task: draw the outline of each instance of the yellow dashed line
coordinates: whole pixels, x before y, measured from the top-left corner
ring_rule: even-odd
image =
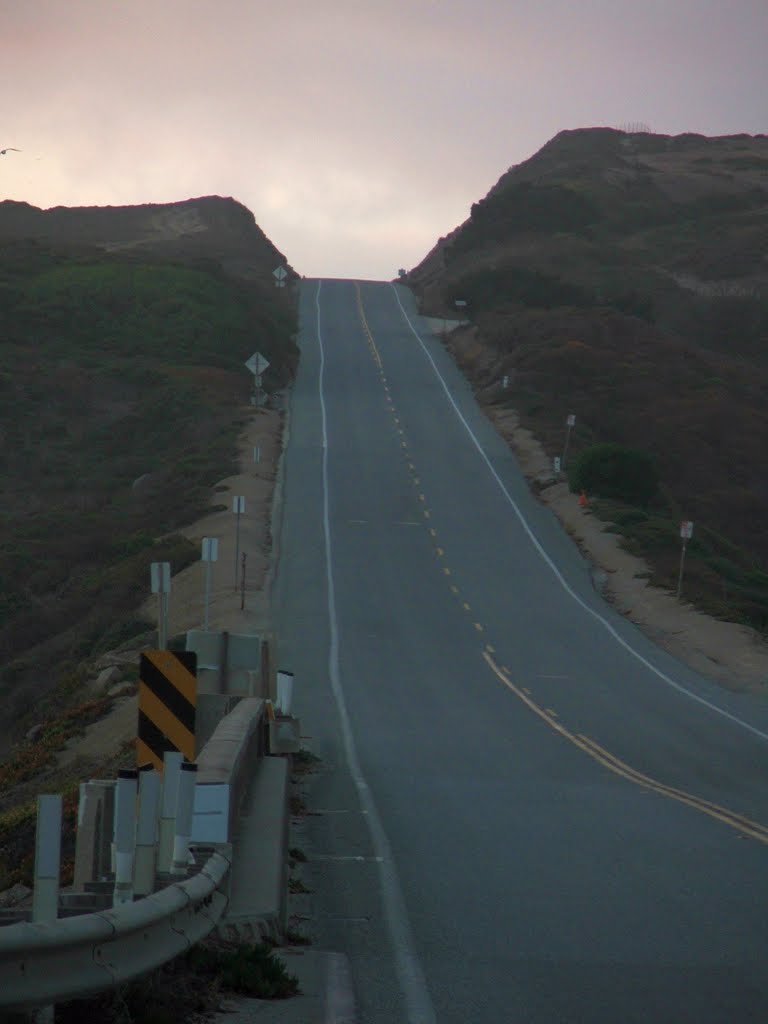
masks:
[[[458,595],[459,591],[458,587],[454,585],[451,585],[450,590],[456,595]]]
[[[515,685],[508,676],[507,671],[500,668],[489,654],[485,653],[483,658],[500,681],[538,716],[555,731],[613,773],[637,785],[697,810],[768,846],[768,827],[745,816],[685,791],[661,782],[633,768],[583,734],[574,734],[554,719],[552,712],[539,706],[527,695],[531,692]]]
[[[482,624],[476,622],[474,623],[475,629],[479,632],[484,632],[484,628]]]
[[[464,610],[469,611],[471,611],[471,607],[468,602],[463,602],[463,606]]]
[[[452,575],[451,569],[447,567],[443,567],[443,573],[448,576]]]

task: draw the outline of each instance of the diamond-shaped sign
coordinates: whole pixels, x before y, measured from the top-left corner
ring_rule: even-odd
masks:
[[[279,281],[284,280],[287,276],[287,271],[284,266],[281,265],[273,271],[273,276]]]
[[[259,376],[265,372],[270,365],[270,363],[264,356],[257,352],[256,352],[245,362],[245,365],[254,376]]]

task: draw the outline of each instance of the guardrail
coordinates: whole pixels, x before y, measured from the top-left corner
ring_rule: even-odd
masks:
[[[246,697],[222,720],[199,755],[194,818],[176,830],[174,857],[176,863],[180,839],[186,855],[187,842],[195,857],[208,857],[192,877],[177,881],[135,902],[126,901],[109,909],[45,921],[24,921],[0,927],[0,1007],[21,1009],[44,1006],[106,990],[162,965],[211,933],[222,920],[228,906],[233,830],[254,763],[266,752],[267,721],[265,700]],[[120,871],[113,871],[113,880],[98,882],[110,892]],[[162,826],[155,835],[155,845],[163,843]],[[213,823],[214,834],[209,841],[205,836]]]
[[[229,897],[223,889],[231,860],[215,851],[197,875],[183,882],[175,883],[155,894],[112,910],[62,919],[47,924],[21,923],[0,928],[0,1005],[6,1007],[29,1008],[92,995],[130,980],[159,966],[185,951],[213,931],[225,912]]]

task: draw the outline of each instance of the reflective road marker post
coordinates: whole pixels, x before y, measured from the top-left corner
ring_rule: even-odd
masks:
[[[136,846],[134,864],[134,895],[141,897],[151,894],[155,887],[155,880],[158,828],[158,817],[161,779],[159,774],[149,762],[139,767],[139,809],[136,836]]]
[[[561,467],[563,471],[565,470],[571,431],[576,422],[576,418],[574,414],[569,414],[567,417],[566,424],[567,430],[563,453],[561,461]]]
[[[240,517],[245,511],[245,498],[242,496],[237,496],[233,498],[233,511],[236,516],[236,544],[234,570],[234,576],[235,588],[237,591],[238,581],[239,557],[240,535]]]
[[[169,873],[172,861],[175,830],[175,824],[179,787],[179,781],[183,756],[180,752],[172,751],[166,751],[164,755],[164,763],[159,830],[159,838],[157,872]]]
[[[203,628],[206,632],[209,627],[209,611],[211,576],[211,564],[217,561],[218,553],[218,539],[205,537],[202,540],[202,559],[206,564],[204,603],[204,619]]]
[[[184,761],[181,765],[179,780],[175,828],[171,868],[171,877],[182,877],[186,875],[188,868],[189,845],[192,828],[197,763]]]
[[[62,795],[39,795],[37,799],[37,817],[32,918],[32,922],[51,922],[57,919],[58,913],[62,812]]]
[[[138,780],[138,771],[134,769],[119,769],[115,797],[115,830],[114,834],[115,854],[115,883],[113,893],[113,906],[133,902],[133,883],[134,855],[136,835],[136,803]]]
[[[168,620],[168,597],[170,590],[170,562],[152,562],[151,567],[151,592],[158,595],[158,648],[164,650],[167,646]]]
[[[676,596],[680,600],[681,593],[684,565],[687,542],[692,536],[693,530],[693,521],[681,521],[680,534],[682,541],[682,545]]]

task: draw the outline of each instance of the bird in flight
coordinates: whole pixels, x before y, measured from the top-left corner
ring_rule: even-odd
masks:
[[[7,147],[1,150],[0,151],[0,155],[5,155],[7,152],[11,151],[20,152],[22,151],[14,147]]]

